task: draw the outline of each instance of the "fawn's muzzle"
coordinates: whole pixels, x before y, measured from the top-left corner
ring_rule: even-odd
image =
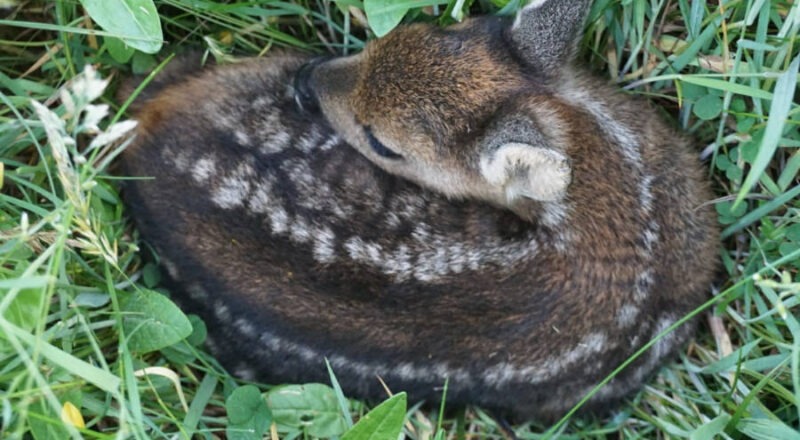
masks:
[[[311,86],[310,79],[314,68],[319,64],[327,59],[326,57],[318,57],[313,59],[301,66],[295,75],[293,83],[294,93],[294,100],[298,110],[305,113],[316,114],[320,112],[320,108],[318,99]]]

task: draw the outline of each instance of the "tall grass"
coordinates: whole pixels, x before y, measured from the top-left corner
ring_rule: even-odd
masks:
[[[193,331],[186,339],[154,350],[132,349],[142,331],[129,297],[160,289],[158,268],[141,263],[142,245],[125,217],[112,168],[128,126],[112,96],[116,77],[148,71],[168,54],[193,47],[217,58],[262,55],[277,47],[333,53],[356,52],[371,35],[362,1],[216,2],[205,0],[156,0],[166,44],[157,55],[132,51],[127,59],[114,52],[113,31],[105,32],[92,21],[78,2],[0,1],[0,234],[0,438],[184,438],[247,437],[248,420],[230,420],[224,412],[233,395],[250,393],[201,349],[204,331],[201,321],[189,316]],[[512,428],[523,439],[667,438],[800,439],[800,276],[800,148],[798,92],[800,3],[787,1],[733,0],[710,3],[694,0],[595,0],[582,48],[583,58],[593,70],[661,107],[665,116],[693,136],[719,196],[713,202],[723,233],[720,254],[724,269],[706,308],[696,311],[705,318],[695,340],[641,392],[608,419],[573,418],[551,427],[530,423]],[[501,438],[504,428],[478,408],[442,419],[438,410],[411,408],[403,428],[409,438]],[[368,409],[362,403],[348,400],[332,388],[296,387],[290,390],[321,399],[339,426],[295,424],[274,415],[269,435],[287,438],[338,435]],[[518,2],[442,0],[437,6],[410,10],[405,19],[450,22],[460,15],[512,12]],[[271,403],[280,398],[282,389],[270,389]],[[84,70],[91,64],[100,75]],[[108,88],[100,78],[113,78]]]

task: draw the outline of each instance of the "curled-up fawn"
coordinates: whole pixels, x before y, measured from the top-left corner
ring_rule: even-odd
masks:
[[[153,179],[128,181],[124,195],[142,238],[156,249],[185,308],[206,318],[213,350],[237,374],[275,382],[327,381],[326,357],[347,395],[375,399],[385,395],[378,376],[394,391],[408,391],[412,399],[439,400],[445,380],[449,379],[448,404],[473,404],[521,418],[550,419],[565,412],[636,350],[703,302],[716,265],[717,232],[711,211],[701,205],[710,198],[709,184],[687,139],[660,120],[647,104],[623,95],[573,65],[574,51],[588,8],[588,1],[536,0],[513,18],[477,17],[445,29],[423,24],[402,26],[354,56],[324,59],[284,54],[194,72],[181,66],[141,96],[136,117],[140,122],[135,143],[123,154],[124,173]],[[594,396],[587,408],[600,409],[634,391],[690,336],[692,326],[683,326],[663,338]]]

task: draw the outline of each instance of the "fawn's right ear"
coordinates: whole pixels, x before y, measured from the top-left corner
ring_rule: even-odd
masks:
[[[556,71],[559,65],[570,60],[582,34],[582,27],[588,13],[591,0],[533,0],[519,12],[510,31],[510,36],[520,57],[541,73],[547,74]]]
[[[523,198],[541,202],[551,202],[561,200],[565,196],[572,177],[572,173],[570,161],[566,154],[548,143],[543,135],[529,118],[521,115],[512,115],[495,122],[485,135],[480,147],[481,151],[478,166],[481,175],[490,186],[504,195],[506,204],[511,205]]]

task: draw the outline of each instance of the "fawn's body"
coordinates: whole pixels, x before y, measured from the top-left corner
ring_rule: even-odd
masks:
[[[177,291],[185,293],[187,307],[206,318],[214,350],[238,373],[277,382],[328,381],[324,361],[327,357],[346,393],[354,397],[383,397],[379,375],[393,391],[408,391],[412,398],[440,399],[443,383],[449,378],[448,403],[471,403],[522,417],[553,418],[568,409],[631,354],[703,301],[715,264],[716,231],[710,211],[700,206],[709,199],[708,185],[686,140],[659,120],[646,104],[625,97],[568,65],[572,42],[581,25],[585,2],[538,2],[521,13],[515,23],[495,18],[475,19],[450,30],[418,25],[401,28],[354,57],[322,61],[287,55],[212,69],[165,87],[142,103],[137,143],[124,153],[124,172],[156,179],[131,181],[126,188],[127,200],[142,236],[157,249]],[[668,335],[596,395],[589,408],[600,408],[638,388],[659,363],[686,340],[692,328],[685,326]],[[559,13],[559,8],[576,8],[573,20],[545,26],[535,18]],[[530,49],[533,36],[554,49]]]

